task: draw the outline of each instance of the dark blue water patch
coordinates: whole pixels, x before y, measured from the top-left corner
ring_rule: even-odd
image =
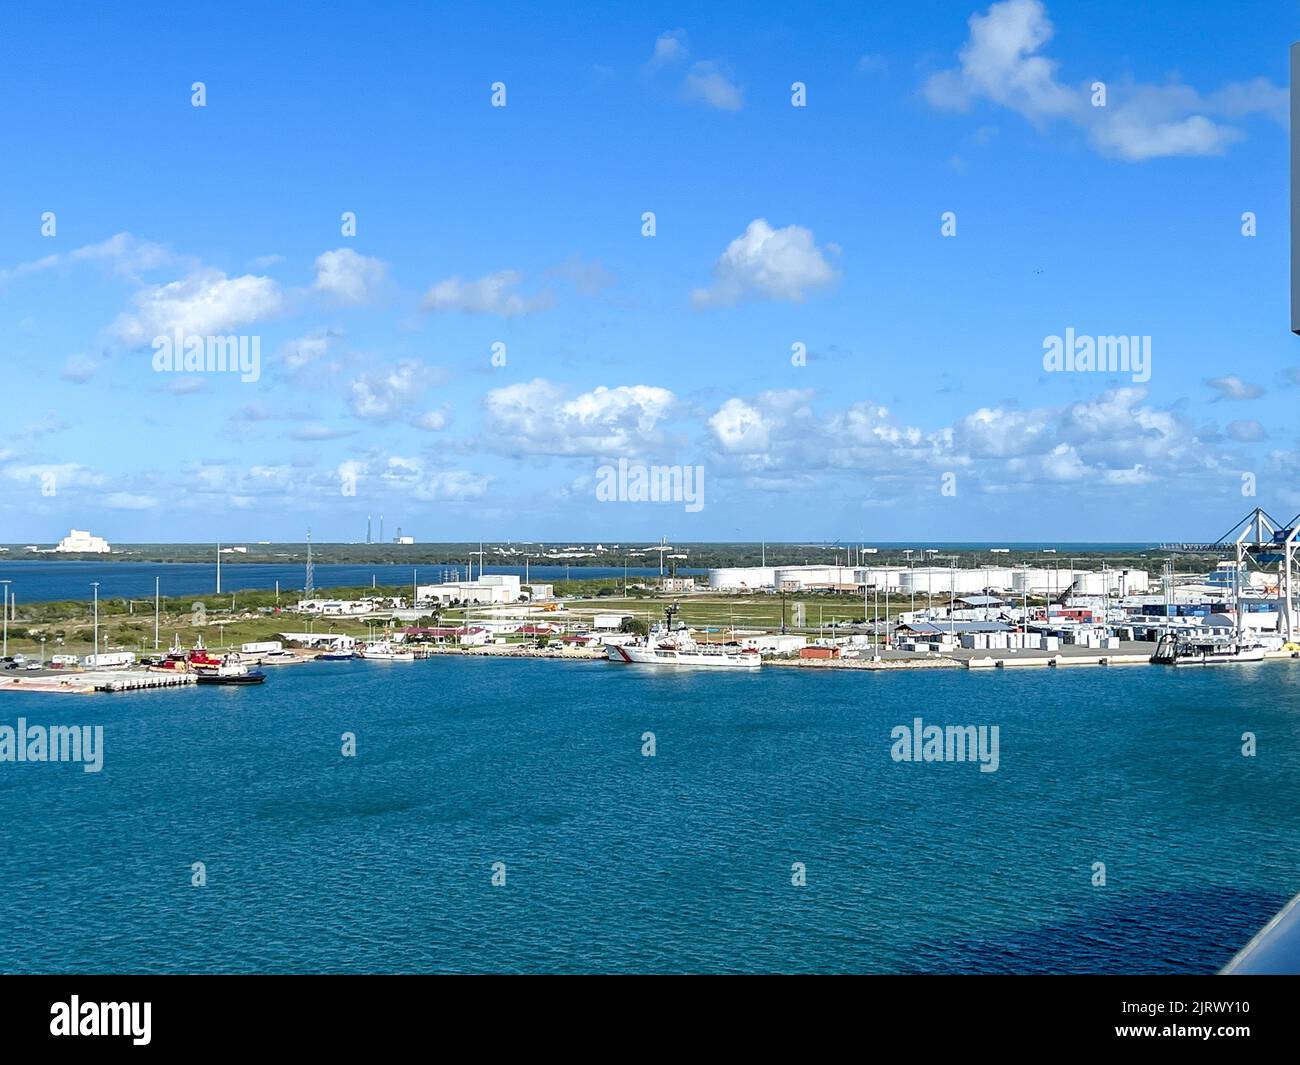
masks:
[[[874,673],[767,669],[757,674],[671,673],[600,663],[446,657],[412,663],[336,662],[276,670],[260,688],[172,690],[77,699],[2,693],[0,719],[104,725],[105,769],[0,763],[0,816],[7,827],[0,859],[0,971],[661,972],[1215,972],[1300,885],[1300,813],[1288,799],[1300,782],[1300,669],[1288,662],[1214,671],[1120,670]],[[978,764],[894,763],[889,731],[920,716],[925,723],[999,726],[1000,768],[981,774]],[[190,887],[192,862],[206,862],[208,886]],[[357,758],[340,756],[343,732],[356,734]],[[1257,756],[1241,756],[1243,732],[1257,735]],[[492,864],[506,863],[506,887],[491,886]],[[1107,887],[1092,886],[1092,864],[1105,862]],[[791,884],[793,862],[806,867],[807,886]],[[656,757],[642,757],[645,732],[655,733]]]
[[[1131,975],[1187,973],[1189,954],[1199,959],[1200,972],[1215,973],[1242,948],[1241,927],[1260,928],[1288,901],[1287,896],[1211,886],[1204,889],[1108,896],[1105,888],[1096,889],[1098,902],[1076,916],[1050,925],[990,939],[969,938],[923,944],[916,950],[915,971],[925,973],[1087,974],[1100,972]]]

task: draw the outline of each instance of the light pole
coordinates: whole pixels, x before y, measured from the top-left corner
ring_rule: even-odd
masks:
[[[94,599],[93,614],[93,648],[94,654],[93,661],[93,665],[97,667],[99,654],[98,631],[98,592],[99,582],[92,582],[92,586]]]
[[[8,606],[9,600],[9,588],[11,581],[7,579],[0,581],[4,586],[3,615],[3,657],[8,657],[7,642],[7,627],[9,610]]]
[[[154,650],[159,650],[159,621],[160,599],[160,577],[155,577],[155,629]]]

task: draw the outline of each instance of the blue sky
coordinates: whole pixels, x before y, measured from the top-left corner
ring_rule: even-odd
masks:
[[[10,13],[0,90],[6,105],[0,185],[0,350],[7,387],[0,461],[0,541],[51,542],[75,525],[120,541],[207,540],[360,539],[368,513],[421,539],[1120,540],[1215,537],[1257,502],[1282,518],[1298,511],[1300,341],[1288,332],[1287,47],[1298,31],[1296,7],[1008,3],[911,5],[663,6],[623,15],[599,5],[229,5],[221,13],[142,4],[109,15],[93,5]],[[705,505],[598,500],[599,469],[618,462],[703,467]],[[244,335],[260,343],[259,377],[156,372],[153,339]],[[1151,337],[1150,380],[1125,372],[1045,372],[1044,339],[1075,335]],[[807,107],[791,106],[793,82],[805,83]],[[943,212],[956,213],[956,236],[941,236]],[[505,83],[506,107],[492,107],[492,83]],[[344,211],[356,212],[356,236],[340,232]],[[1257,236],[1242,236],[1242,213],[1254,212]]]

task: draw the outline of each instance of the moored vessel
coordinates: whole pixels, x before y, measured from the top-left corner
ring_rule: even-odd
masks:
[[[644,639],[625,643],[610,643],[606,650],[608,660],[624,664],[756,670],[762,666],[761,657],[756,650],[716,647],[696,642],[685,625],[674,625],[674,619],[678,611],[678,605],[674,604],[665,609],[665,623],[654,625]]]
[[[195,668],[194,673],[199,684],[244,685],[259,684],[265,681],[266,674],[258,670],[253,670],[241,661],[239,654],[231,653],[222,658],[215,666],[207,665]]]
[[[393,646],[388,640],[379,640],[359,644],[357,656],[367,660],[390,661],[415,661],[415,652],[400,649]]]
[[[1267,649],[1261,643],[1238,636],[1225,636],[1210,634],[1180,633],[1167,633],[1158,640],[1156,651],[1150,658],[1151,663],[1178,666],[1227,664],[1264,661]]]

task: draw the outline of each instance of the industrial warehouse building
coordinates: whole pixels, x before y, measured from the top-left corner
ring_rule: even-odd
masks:
[[[1115,594],[1121,596],[1144,593],[1149,587],[1149,574],[1137,569],[1082,570],[1067,568],[1019,568],[995,566],[973,568],[882,566],[858,567],[820,564],[776,567],[735,567],[711,569],[708,576],[709,590],[739,592],[772,591],[856,590],[873,589],[896,595],[970,595],[992,590],[1023,595],[1046,596]]]
[[[489,574],[480,576],[471,581],[466,581],[418,586],[416,591],[417,605],[446,604],[454,602],[483,605],[507,604],[517,602],[521,599],[521,582],[517,575],[503,574],[497,575]]]

